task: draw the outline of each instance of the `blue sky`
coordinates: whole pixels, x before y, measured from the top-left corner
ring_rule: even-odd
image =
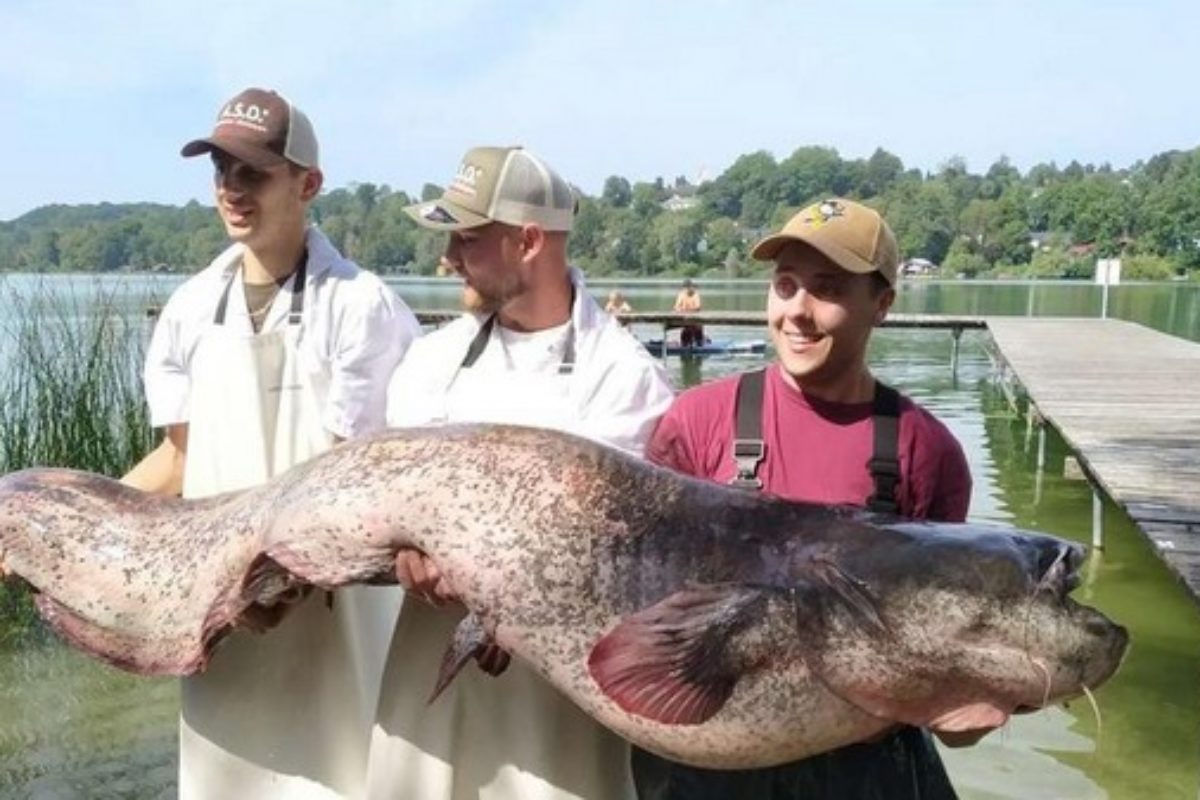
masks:
[[[376,2],[209,0],[200,4],[135,0],[98,3],[79,0],[0,0],[0,221],[48,203],[209,200],[208,165],[177,156],[183,141],[207,133],[220,103],[247,85],[276,87],[309,113],[320,136],[327,188],[368,181],[414,192],[425,182],[445,183],[470,145],[523,143],[542,155],[571,181],[595,194],[610,173],[638,180],[719,174],[740,154],[765,148],[781,159],[803,144],[833,145],[845,157],[866,156],[881,145],[911,165],[931,170],[954,154],[981,171],[1002,154],[1023,170],[1043,160],[1128,164],[1158,152],[1199,146],[1200,5],[1193,2],[975,2],[774,2],[655,2],[651,0]]]

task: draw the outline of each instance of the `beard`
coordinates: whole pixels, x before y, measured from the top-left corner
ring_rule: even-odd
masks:
[[[496,313],[512,300],[521,296],[526,290],[525,284],[514,269],[495,274],[475,276],[471,281],[464,281],[460,302],[466,311],[481,314]]]
[[[474,287],[464,284],[461,295],[461,305],[466,311],[478,314],[490,314],[498,311],[502,303],[499,298],[482,294]]]

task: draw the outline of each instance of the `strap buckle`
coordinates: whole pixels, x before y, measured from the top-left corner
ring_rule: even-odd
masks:
[[[733,443],[733,456],[737,469],[737,475],[730,481],[730,485],[740,488],[762,489],[762,482],[757,476],[758,467],[765,455],[765,445],[763,439],[735,439]]]

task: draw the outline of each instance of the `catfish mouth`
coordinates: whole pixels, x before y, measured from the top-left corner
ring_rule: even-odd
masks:
[[[1071,542],[1057,541],[1040,548],[1036,571],[1039,576],[1033,588],[1030,601],[1045,597],[1065,610],[1078,625],[1083,627],[1094,641],[1106,643],[1100,647],[1109,666],[1101,672],[1092,674],[1080,683],[1081,690],[1073,694],[1087,693],[1088,689],[1097,687],[1106,681],[1117,671],[1128,649],[1128,631],[1099,612],[1074,601],[1069,594],[1082,583],[1080,571],[1087,556],[1087,548]],[[1046,706],[1046,702],[1033,704],[1021,703],[1016,705],[1012,713],[1019,714],[1037,711]]]

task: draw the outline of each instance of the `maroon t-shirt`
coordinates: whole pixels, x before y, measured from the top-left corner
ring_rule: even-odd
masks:
[[[757,472],[765,491],[790,499],[833,504],[864,505],[875,489],[867,465],[873,451],[872,403],[833,403],[803,394],[786,382],[777,364],[767,368],[762,416],[765,457]],[[900,478],[896,498],[901,516],[955,522],[965,520],[971,493],[971,474],[961,447],[949,430],[930,413],[902,395],[899,424],[899,452]],[[737,473],[732,454],[737,376],[696,387],[681,394],[659,423],[645,453],[650,461],[690,475],[726,484]]]

